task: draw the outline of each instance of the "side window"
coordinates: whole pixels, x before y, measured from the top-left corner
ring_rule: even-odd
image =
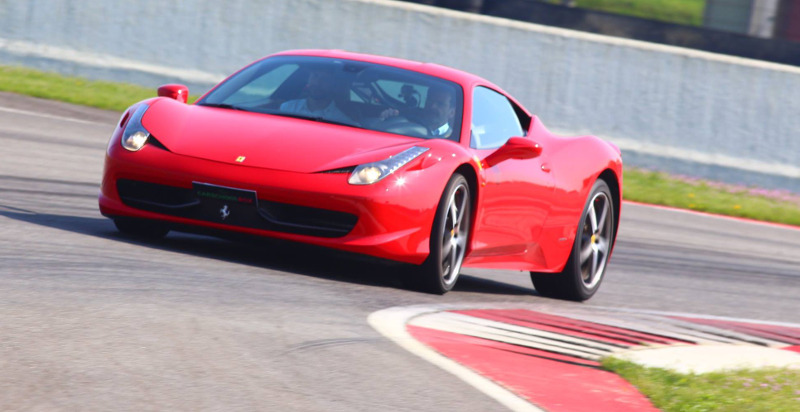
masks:
[[[503,95],[485,87],[475,87],[473,94],[473,106],[471,124],[471,147],[478,149],[488,149],[501,147],[512,136],[522,136],[524,132],[514,108],[508,99]]]

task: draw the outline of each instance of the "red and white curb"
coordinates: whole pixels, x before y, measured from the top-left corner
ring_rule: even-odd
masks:
[[[800,352],[800,325],[794,325],[682,314],[639,311],[583,306],[570,307],[542,305],[478,305],[398,306],[369,315],[369,322],[376,330],[411,352],[448,371],[514,411],[629,411],[656,410],[648,400],[623,379],[598,367],[600,360],[609,355],[640,354],[660,348],[741,348],[758,349],[777,348],[789,351],[774,351],[800,361],[795,352]],[[692,362],[691,357],[682,357],[676,361]],[[670,359],[656,354],[656,358]]]
[[[499,402],[513,411],[543,411],[505,387],[440,353],[421,342],[411,335],[407,328],[407,322],[419,316],[446,310],[450,307],[440,306],[410,306],[406,307],[394,307],[369,314],[368,321],[373,328],[408,351],[449,372]]]

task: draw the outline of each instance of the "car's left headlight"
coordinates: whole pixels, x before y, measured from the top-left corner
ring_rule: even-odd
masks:
[[[123,132],[121,140],[121,143],[124,148],[130,151],[138,151],[145,145],[150,137],[150,133],[144,127],[141,122],[144,114],[149,107],[147,104],[140,104],[127,123]]]
[[[349,177],[348,182],[354,185],[367,185],[375,183],[386,177],[430,149],[425,147],[414,146],[395,155],[387,159],[381,161],[368,163],[357,166]]]

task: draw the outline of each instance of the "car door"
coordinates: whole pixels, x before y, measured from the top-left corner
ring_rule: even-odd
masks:
[[[510,159],[486,168],[482,172],[485,184],[481,187],[472,240],[472,250],[468,263],[501,268],[521,265],[532,270],[546,265],[538,243],[543,223],[548,215],[553,188],[553,180],[547,168],[542,168],[542,156],[530,159]],[[530,120],[525,113],[503,94],[486,87],[478,86],[473,89],[470,145],[482,160],[503,145],[510,137],[525,136]],[[548,149],[543,146],[543,154]]]

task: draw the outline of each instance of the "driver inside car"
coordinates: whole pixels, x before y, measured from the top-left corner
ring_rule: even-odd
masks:
[[[430,135],[434,137],[448,138],[452,135],[453,129],[452,123],[455,115],[454,95],[444,88],[436,87],[431,87],[428,92],[424,107],[421,111],[417,110],[403,111],[403,115],[409,118],[409,120],[417,122],[428,128]],[[380,116],[381,121],[401,115],[401,111],[391,108],[383,111]]]

